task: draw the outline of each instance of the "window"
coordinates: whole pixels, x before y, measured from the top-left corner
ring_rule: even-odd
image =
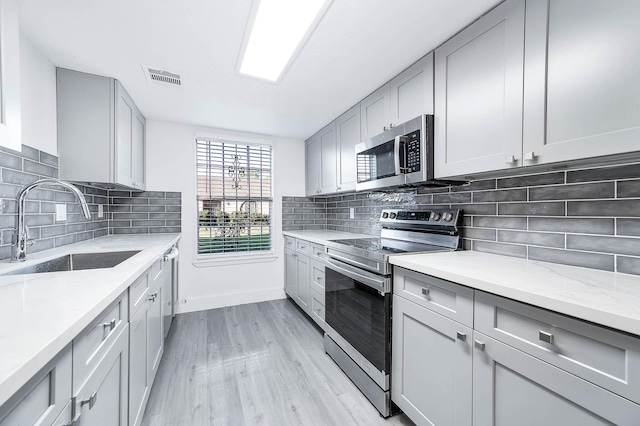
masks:
[[[213,139],[196,138],[197,155],[198,254],[213,254],[270,251],[272,243],[271,235],[272,189],[272,147],[268,145],[251,144]]]

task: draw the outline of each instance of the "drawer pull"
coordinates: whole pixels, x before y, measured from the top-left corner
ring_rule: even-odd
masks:
[[[484,351],[485,349],[485,343],[483,342],[477,341],[479,340],[474,340],[474,344],[475,348],[479,349],[480,351]]]
[[[423,296],[428,297],[429,297],[430,293],[430,290],[426,288],[422,288],[421,292]]]
[[[108,328],[110,333],[115,327],[116,325],[116,320],[115,318],[110,321],[102,324],[103,328],[103,330]]]
[[[95,404],[97,400],[97,391],[95,391],[89,398],[81,400],[80,405],[81,407],[87,404],[89,405],[89,409],[93,409],[92,408]]]
[[[554,338],[553,334],[545,332],[541,330],[539,330],[539,340],[540,340],[549,344],[553,344],[554,342]]]
[[[462,341],[466,341],[466,334],[458,331],[456,333],[457,338]]]

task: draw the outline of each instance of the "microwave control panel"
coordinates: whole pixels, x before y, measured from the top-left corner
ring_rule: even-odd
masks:
[[[405,135],[405,150],[406,156],[405,173],[410,173],[420,171],[421,167],[421,159],[420,134],[420,130],[417,130]]]

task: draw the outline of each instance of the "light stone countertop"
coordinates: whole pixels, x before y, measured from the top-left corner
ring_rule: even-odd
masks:
[[[391,257],[390,262],[394,265],[447,280],[477,289],[561,313],[640,336],[640,276],[630,275],[510,257],[473,251],[457,251],[458,252],[401,255]]]
[[[323,245],[330,240],[345,239],[368,238],[375,238],[375,236],[371,235],[328,230],[297,230],[295,231],[283,231],[283,235],[301,239],[314,243]]]
[[[106,308],[113,302],[149,267],[180,239],[180,234],[152,234],[148,235],[127,235],[107,236],[37,253],[27,255],[27,261],[21,264],[9,263],[0,263],[0,273],[69,253],[103,252],[127,250],[143,250],[114,268],[6,276],[0,276],[0,405],[7,401],[23,385],[63,349]]]

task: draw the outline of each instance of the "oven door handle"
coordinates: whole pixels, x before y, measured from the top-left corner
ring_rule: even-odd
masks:
[[[391,292],[391,285],[390,278],[381,277],[371,274],[349,265],[330,259],[325,259],[325,265],[326,267],[368,286],[374,289],[382,295]]]

